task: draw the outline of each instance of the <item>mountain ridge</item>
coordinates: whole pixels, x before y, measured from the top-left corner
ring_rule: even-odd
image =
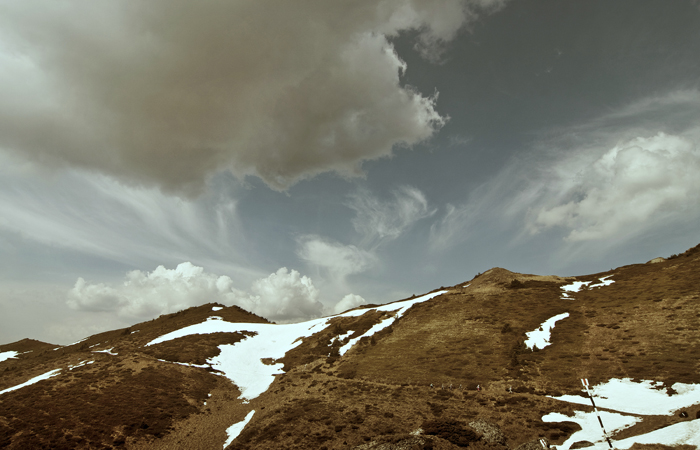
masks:
[[[660,262],[630,265],[591,275],[564,277],[521,274],[495,267],[463,283],[384,305],[361,307],[333,316],[295,324],[275,324],[236,307],[206,304],[128,327],[94,335],[72,345],[56,347],[28,339],[0,346],[0,353],[16,353],[0,363],[0,448],[222,448],[226,442],[231,449],[276,448],[515,448],[541,439],[570,449],[572,434],[585,432],[575,414],[590,414],[592,407],[555,399],[581,393],[581,377],[601,386],[615,379],[652,380],[672,395],[675,387],[699,384],[700,341],[696,335],[700,313],[700,245]],[[257,363],[231,370],[252,370],[257,366],[271,373],[269,386],[255,397],[244,397],[245,386],[234,385],[223,368],[227,353],[278,338],[280,330],[302,329],[304,323],[315,329],[303,331],[286,349],[251,355]],[[623,415],[640,420],[615,433],[619,441],[686,424],[695,425],[700,409],[700,400],[684,407],[687,419],[674,414]],[[175,331],[209,328],[206,334],[188,334],[151,345],[146,345]],[[527,336],[547,334],[542,348],[525,346]],[[4,391],[56,370],[53,376],[11,391]],[[548,319],[567,314],[550,330],[539,330]],[[560,423],[543,421],[553,413],[572,418]],[[244,422],[234,439],[225,431]],[[500,433],[503,439],[485,438]]]

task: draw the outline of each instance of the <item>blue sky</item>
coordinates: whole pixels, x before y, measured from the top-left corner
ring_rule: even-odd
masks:
[[[87,1],[0,3],[0,343],[28,337],[65,344],[96,333],[210,301],[239,305],[277,321],[292,321],[330,314],[364,303],[384,303],[464,281],[494,266],[525,273],[572,275],[593,273],[682,251],[699,243],[700,187],[700,6],[696,1],[402,0],[339,2],[281,1],[112,3],[108,6]]]

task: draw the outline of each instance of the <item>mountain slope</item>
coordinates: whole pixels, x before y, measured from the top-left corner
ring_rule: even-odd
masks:
[[[567,449],[578,440],[594,443],[596,448],[607,448],[591,407],[581,390],[581,378],[589,379],[599,403],[604,418],[618,443],[649,440],[665,443],[696,445],[692,436],[700,433],[700,388],[700,336],[696,333],[700,319],[700,250],[700,246],[659,262],[621,267],[608,272],[578,277],[535,276],[494,268],[468,282],[390,304],[353,310],[333,317],[279,326],[235,307],[203,305],[120,330],[95,335],[73,345],[57,348],[29,340],[1,346],[0,377],[0,447],[15,448],[228,448],[237,449],[278,448],[514,448],[542,437]],[[651,399],[649,409],[626,405],[631,395]],[[34,379],[34,384],[12,389]]]

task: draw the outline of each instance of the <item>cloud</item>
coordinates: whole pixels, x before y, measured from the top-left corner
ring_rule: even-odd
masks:
[[[310,278],[301,275],[295,270],[289,271],[284,267],[266,278],[255,281],[251,288],[252,294],[244,303],[255,305],[251,310],[267,318],[278,321],[297,321],[309,319],[321,316],[323,311],[323,305],[318,301],[319,293]]]
[[[298,241],[299,246],[298,255],[300,258],[313,265],[325,269],[330,273],[332,278],[342,280],[349,275],[365,271],[377,264],[377,258],[373,253],[359,248],[353,245],[345,245],[322,238],[318,236],[310,235],[301,237]]]
[[[665,93],[644,97],[587,121],[565,127],[542,130],[529,150],[514,155],[498,174],[468,193],[463,203],[445,206],[439,218],[431,225],[430,248],[434,251],[441,251],[458,245],[472,237],[477,229],[483,242],[485,233],[498,233],[513,243],[526,241],[535,236],[561,238],[562,234],[567,245],[563,251],[571,256],[575,244],[585,244],[589,249],[602,247],[590,245],[596,241],[609,248],[650,231],[693,219],[700,214],[700,185],[695,174],[699,173],[700,117],[700,90],[675,90]]]
[[[250,261],[238,256],[245,241],[238,213],[238,194],[230,179],[213,178],[209,183],[211,189],[193,201],[163,194],[159,189],[124,185],[105,175],[70,169],[54,174],[20,162],[0,153],[0,228],[20,235],[25,239],[133,267],[160,263],[175,264],[184,260],[194,261],[239,276],[246,274],[249,282],[263,274],[251,269]]]
[[[403,186],[393,191],[393,200],[383,200],[379,199],[365,189],[360,189],[351,195],[347,205],[356,212],[356,216],[351,220],[355,230],[363,236],[362,243],[367,246],[376,247],[383,242],[395,240],[410,228],[416,221],[435,215],[436,209],[430,209],[425,195],[419,189],[408,186]]]
[[[697,144],[683,137],[659,133],[649,137],[638,137],[617,145],[588,165],[576,167],[576,172],[566,174],[561,170],[556,171],[561,178],[552,180],[555,187],[566,187],[548,200],[551,205],[533,210],[527,223],[533,233],[554,227],[562,227],[570,231],[566,240],[581,241],[605,239],[636,230],[670,212],[680,213],[689,209],[696,212],[700,207],[700,153]]]
[[[425,96],[400,81],[407,65],[396,54],[390,40],[406,30],[418,30],[420,47],[427,56],[453,37],[466,24],[504,4],[502,0],[361,0],[341,3],[318,0],[291,2],[284,0],[223,2],[212,0],[194,3],[182,1],[121,2],[106,4],[76,0],[67,2],[7,3],[0,18],[0,143],[0,148],[49,167],[65,165],[93,169],[125,180],[188,194],[199,193],[212,173],[226,169],[239,177],[260,176],[271,188],[283,190],[302,179],[332,170],[346,177],[360,174],[363,161],[389,156],[394,146],[412,146],[431,137],[447,120],[436,111],[436,96]]]
[[[253,282],[249,293],[236,289],[231,278],[205,272],[203,268],[184,261],[173,270],[160,266],[150,273],[137,270],[127,273],[124,282],[118,285],[100,283],[90,284],[80,277],[68,293],[66,302],[74,310],[94,312],[113,312],[123,319],[145,319],[207,303],[216,302],[227,305],[235,305],[274,321],[296,321],[319,317],[323,312],[323,306],[318,300],[319,293],[309,278],[296,271],[282,268],[266,277]]]
[[[367,303],[366,302],[365,299],[358,295],[353,294],[349,294],[344,296],[342,300],[337,303],[333,308],[333,313],[338,314],[357,307]]]

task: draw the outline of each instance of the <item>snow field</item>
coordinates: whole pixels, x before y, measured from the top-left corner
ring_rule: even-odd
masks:
[[[565,318],[569,317],[569,313],[562,313],[543,322],[539,328],[530,332],[525,332],[528,338],[525,342],[526,347],[533,350],[535,346],[539,349],[542,349],[550,344],[551,331],[554,327],[556,322]]]
[[[590,388],[597,407],[633,414],[644,415],[668,415],[679,409],[700,403],[700,385],[696,385],[676,383],[671,387],[679,394],[668,396],[665,389],[654,389],[663,383],[646,380],[639,383],[632,382],[631,378],[618,379],[612,378],[608,382]],[[555,399],[580,404],[590,404],[590,400],[579,396],[565,395],[560,397],[551,397]]]
[[[303,337],[308,337],[328,326],[330,318],[321,318],[294,324],[236,323],[227,322],[220,317],[214,316],[201,323],[182,328],[158,337],[145,345],[149,346],[194,334],[208,334],[220,332],[249,332],[256,333],[234,344],[224,344],[219,346],[220,354],[208,360],[211,367],[219,371],[236,385],[241,392],[240,398],[246,403],[264,393],[275,380],[275,375],[282,374],[283,363],[264,364],[261,360],[269,358],[274,361],[283,357],[290,350],[301,344]],[[375,307],[349,311],[331,317],[358,317],[371,310],[394,312],[393,316],[381,321],[361,336],[352,340],[341,348],[342,355],[363,337],[369,336],[391,325],[415,304],[427,301],[448,291],[442,290],[413,299]],[[244,420],[233,425],[227,429],[228,438],[223,447],[227,447],[240,433],[253,416],[252,410]],[[353,332],[349,332],[336,338],[344,339]]]
[[[671,387],[678,393],[670,396],[662,389],[655,389],[663,383],[646,380],[636,383],[629,378],[611,379],[590,389],[596,404],[599,408],[615,410],[616,412],[600,411],[601,417],[606,430],[612,434],[643,420],[643,415],[672,415],[675,411],[700,403],[700,385],[677,383]],[[684,444],[700,446],[700,419],[681,422],[647,433],[618,441],[612,440],[615,449],[629,449],[634,443],[647,444],[660,444],[672,446]],[[566,450],[577,441],[586,440],[596,444],[589,449],[603,450],[608,448],[595,413],[576,411],[573,417],[557,413],[549,413],[541,419],[546,422],[556,422],[569,421],[578,423],[583,429],[575,433],[558,448]],[[572,403],[590,405],[590,399],[577,396],[565,395],[551,398]]]
[[[279,359],[302,342],[301,338],[310,336],[328,326],[329,318],[321,318],[294,324],[234,323],[227,322],[219,318],[210,317],[204,322],[186,327],[161,336],[146,344],[148,346],[194,334],[207,334],[221,332],[254,332],[254,336],[248,337],[235,344],[219,345],[220,354],[208,360],[212,368],[220,371],[240,389],[242,399],[249,401],[266,391],[274,381],[274,376],[282,373],[282,363],[266,364],[261,361],[265,358]],[[372,308],[349,311],[332,317],[357,317],[370,310],[395,311],[394,316],[384,320],[359,337],[352,340],[341,349],[342,355],[362,337],[371,335],[392,324],[415,304],[429,300],[448,291],[440,291],[413,299]]]

